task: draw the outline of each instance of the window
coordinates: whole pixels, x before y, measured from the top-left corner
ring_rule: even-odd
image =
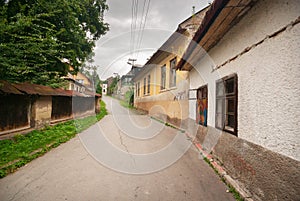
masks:
[[[146,78],[144,78],[143,92],[144,96],[146,93]]]
[[[197,108],[196,119],[197,123],[198,123],[204,126],[207,126],[207,122],[208,104],[208,94],[207,85],[205,86],[203,86],[197,89]]]
[[[137,87],[137,95],[139,98],[140,94],[140,82],[138,82]]]
[[[166,87],[166,65],[165,65],[161,67],[161,90],[165,89]]]
[[[150,94],[150,90],[151,78],[150,74],[149,73],[148,78],[147,89],[147,93]]]
[[[135,87],[135,96],[138,97],[138,84],[136,82]]]
[[[81,84],[84,84],[84,80],[82,79],[76,79],[77,82]]]
[[[235,73],[234,75],[228,76],[221,79],[216,82],[216,128],[226,131],[235,135],[237,135],[237,76]]]
[[[170,79],[169,86],[171,87],[175,87],[176,85],[176,67],[175,69],[176,65],[176,58],[175,58],[171,60],[170,63]]]

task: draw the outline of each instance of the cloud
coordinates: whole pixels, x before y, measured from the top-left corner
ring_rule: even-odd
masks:
[[[146,58],[150,57],[167,39],[177,28],[177,25],[192,15],[192,6],[195,6],[197,11],[201,9],[207,5],[207,1],[191,0],[150,0],[150,5],[146,22],[145,29],[143,33],[142,43],[138,42],[142,32],[138,30],[135,32],[131,32],[132,18],[132,0],[107,0],[109,8],[104,17],[105,21],[110,24],[110,31],[96,43],[94,63],[99,67],[98,73],[103,75],[102,78],[105,79],[110,76],[109,73],[120,72],[120,74],[124,74],[131,69],[127,63],[128,57],[138,57],[137,63],[142,64],[146,63]],[[141,19],[144,0],[138,0],[138,16],[136,26],[138,29],[140,26],[140,19]],[[139,47],[142,50],[138,53],[131,54],[133,44],[129,44],[132,40],[132,35],[135,35],[134,51]]]

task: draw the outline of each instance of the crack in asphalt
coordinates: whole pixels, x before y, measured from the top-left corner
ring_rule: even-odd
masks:
[[[134,165],[136,165],[136,162],[134,158],[131,153],[130,153],[126,144],[124,144],[122,134],[121,136],[121,132],[119,129],[118,131],[120,142],[120,143],[125,149],[128,154],[133,161]]]
[[[86,156],[82,156],[84,157],[79,160],[84,160],[90,155],[88,154],[84,155]]]
[[[122,134],[121,136],[121,132],[122,131],[118,130],[119,137],[121,145],[125,148],[126,151],[129,155],[129,151],[127,145],[124,144]]]
[[[45,171],[39,176],[32,180],[28,182],[25,186],[15,193],[9,201],[10,201],[14,200],[17,195],[24,189],[31,184],[39,179],[43,176],[49,171],[47,170]]]

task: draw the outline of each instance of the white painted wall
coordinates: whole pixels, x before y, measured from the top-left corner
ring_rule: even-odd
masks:
[[[209,90],[208,115],[208,125],[215,127],[215,81],[220,78],[233,73],[237,73],[238,77],[238,136],[241,138],[297,160],[300,161],[300,138],[299,134],[300,126],[300,61],[299,57],[300,49],[300,25],[298,24],[286,30],[273,38],[267,39],[263,43],[212,73],[211,70],[211,65],[219,65],[238,54],[247,47],[252,45],[282,28],[298,18],[300,9],[299,1],[295,0],[264,0],[257,3],[239,23],[228,32],[218,44],[209,53],[210,58],[208,57],[200,62],[190,73],[190,88],[196,88],[208,83]],[[195,119],[195,102],[190,100],[190,118]]]

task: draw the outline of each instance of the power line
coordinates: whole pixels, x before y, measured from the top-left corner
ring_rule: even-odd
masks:
[[[147,19],[150,5],[150,1],[152,0],[148,0],[147,6],[146,13],[144,18],[143,27],[142,26],[140,37],[138,41],[138,49],[140,49],[143,37],[144,32]],[[145,3],[147,0],[144,0],[144,6],[145,4]]]
[[[137,2],[136,0],[132,0],[131,7],[131,20],[130,37],[130,54],[132,54],[134,50],[134,46],[135,34],[136,20],[137,6]]]
[[[142,12],[140,22],[138,35],[137,44],[138,50],[139,48],[139,46],[138,45],[140,40],[142,28],[144,19],[144,13],[146,2],[148,0],[144,0]]]
[[[139,6],[138,4],[138,0],[132,0],[131,11],[131,18],[132,16],[131,24],[131,28],[130,35],[131,33],[130,44],[130,51],[131,57],[134,57],[134,54],[135,50],[140,48],[141,46],[142,41],[144,33],[146,23],[147,19],[151,0],[144,0],[142,8],[142,12],[139,16],[138,13]],[[138,50],[136,57],[138,56],[139,52]],[[140,20],[138,20],[138,19],[140,15]]]
[[[137,18],[138,4],[138,0],[132,0],[131,10],[132,14],[131,27],[131,32],[130,30],[131,35],[130,44],[130,53],[132,54],[134,51],[135,38],[136,22]]]

